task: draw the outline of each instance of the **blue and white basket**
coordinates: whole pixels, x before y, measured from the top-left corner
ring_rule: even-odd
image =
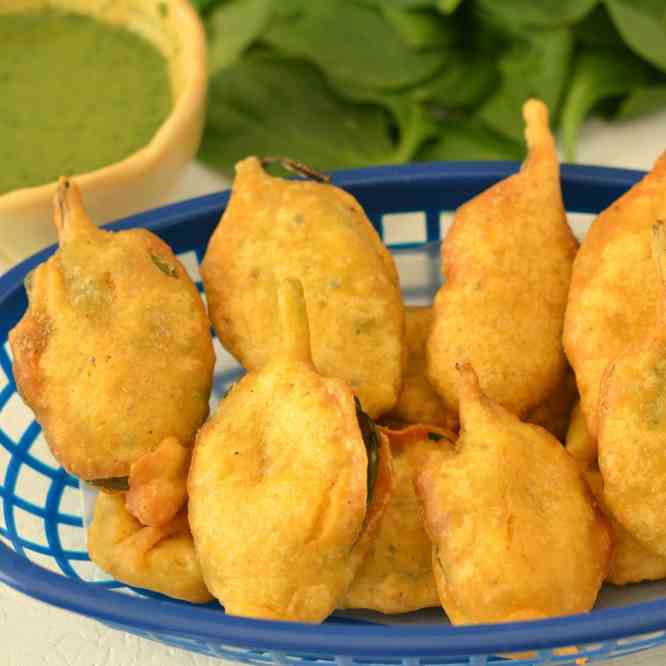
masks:
[[[321,626],[253,620],[227,616],[219,605],[195,606],[100,578],[100,573],[89,561],[85,546],[82,494],[77,481],[56,464],[31,413],[16,393],[7,338],[28,304],[22,282],[27,273],[53,253],[53,247],[29,259],[0,278],[0,581],[37,599],[94,618],[116,628],[191,651],[252,664],[429,665],[540,664],[580,664],[626,655],[666,643],[666,583],[643,584],[622,588],[605,587],[596,609],[586,614],[541,621],[452,628],[440,610],[430,610],[396,617],[354,612],[336,613]],[[437,165],[375,168],[335,173],[333,181],[355,195],[397,258],[406,301],[414,303],[429,302],[440,282],[437,245],[455,208],[496,181],[516,171],[517,163],[451,163]],[[139,226],[149,227],[171,245],[195,279],[209,238],[227,202],[228,192],[204,197],[141,214],[111,225],[116,230]],[[643,175],[634,171],[565,165],[561,171],[567,210],[588,215],[573,216],[575,230],[583,236],[592,214],[604,209]],[[217,362],[214,402],[242,372],[216,340]]]

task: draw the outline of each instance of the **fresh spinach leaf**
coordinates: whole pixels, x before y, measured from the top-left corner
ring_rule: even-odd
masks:
[[[443,13],[452,13],[463,0],[358,0],[363,4],[376,8],[381,8],[389,5],[396,8],[409,10],[416,9],[437,9]]]
[[[624,43],[621,36],[615,27],[606,9],[603,5],[599,5],[589,14],[573,27],[574,36],[577,42],[585,46],[592,47],[615,47],[620,44],[624,49]]]
[[[338,79],[334,79],[329,81],[334,90],[343,98],[350,101],[365,104],[376,104],[384,107],[392,114],[396,129],[397,141],[395,156],[396,162],[402,162],[411,160],[419,147],[437,132],[437,125],[425,108],[411,95],[407,93],[375,90]]]
[[[522,141],[524,125],[521,112],[523,103],[530,97],[536,97],[542,99],[548,107],[554,120],[569,74],[574,44],[571,31],[566,29],[538,31],[528,39],[515,40],[510,47],[499,59],[500,84],[487,101],[483,103],[479,110],[479,118],[490,128],[516,141]]]
[[[603,111],[618,119],[628,118],[666,106],[666,79],[639,57],[666,72],[666,4],[659,0],[449,0],[191,0],[205,18],[209,35],[210,85],[207,124],[200,156],[212,165],[228,171],[236,160],[252,152],[292,154],[323,169],[419,159],[497,159],[522,157],[522,103],[529,97],[540,97],[549,106],[554,125],[560,110],[568,159],[572,157],[577,130],[589,113]],[[461,115],[460,109],[474,109],[474,118]],[[575,44],[581,52],[574,62]]]
[[[636,53],[663,71],[666,71],[666,14],[663,0],[605,0],[605,4],[616,27],[629,47]]]
[[[311,2],[300,16],[292,19],[275,21],[263,37],[266,42],[288,55],[305,58],[319,66],[327,76],[349,81],[359,85],[382,89],[395,89],[405,87],[426,79],[437,71],[445,62],[445,52],[415,52],[405,45],[377,11],[349,0],[338,0],[334,2]]]
[[[360,431],[366,448],[367,460],[367,506],[370,506],[373,498],[375,486],[378,475],[380,444],[375,424],[363,410],[358,398],[354,397],[356,415]]]
[[[386,4],[381,6],[382,14],[387,22],[408,48],[419,50],[435,49],[439,50],[451,48],[460,39],[459,26],[455,20],[430,12],[410,10]]]
[[[579,21],[597,5],[600,0],[501,0],[476,0],[475,9],[489,21],[511,34],[524,33],[535,28],[557,28],[569,26]]]
[[[593,109],[604,99],[622,96],[648,79],[650,71],[649,66],[631,54],[613,51],[589,50],[581,53],[577,58],[569,90],[563,106],[560,120],[566,160],[575,159],[575,145],[578,129]]]
[[[307,63],[283,59],[276,54],[251,52],[230,66],[219,71],[210,79],[207,124],[200,152],[200,159],[229,173],[235,162],[249,154],[287,154],[322,170],[363,165],[396,162],[395,145],[392,138],[389,114],[377,105],[354,105],[346,103],[333,93],[318,70]]]
[[[459,6],[463,0],[440,0],[435,3],[439,11],[444,14],[450,14],[454,13]]]
[[[221,5],[211,13],[207,20],[209,73],[214,73],[220,69],[229,65],[237,59],[262,33],[267,28],[271,15],[272,0],[235,0]]]
[[[418,101],[430,103],[445,108],[457,108],[475,105],[488,95],[494,88],[499,78],[499,73],[493,61],[484,54],[473,52],[454,52],[448,53],[446,65],[431,79],[413,89],[413,95]]]
[[[444,121],[440,123],[437,139],[426,144],[416,157],[417,161],[477,160],[518,160],[524,158],[524,149],[521,144],[496,133],[483,126],[479,121],[470,119]]]
[[[280,18],[292,18],[302,14],[312,0],[274,0],[272,9],[273,13],[273,17]]]
[[[636,117],[644,114],[651,113],[666,107],[666,82],[662,82],[640,86],[632,90],[627,97],[623,99],[618,108],[614,118],[623,120]]]

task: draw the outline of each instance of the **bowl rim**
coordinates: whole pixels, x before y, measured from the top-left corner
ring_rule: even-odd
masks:
[[[487,625],[450,626],[432,623],[414,624],[353,624],[327,623],[319,625],[251,619],[226,615],[215,608],[188,605],[186,615],[180,603],[170,603],[118,593],[50,571],[17,554],[0,539],[0,581],[32,597],[130,631],[148,632],[157,638],[162,635],[256,650],[315,655],[347,655],[359,657],[444,657],[540,650],[561,646],[588,645],[666,630],[666,598],[550,619]],[[345,187],[378,184],[433,181],[442,183],[473,178],[496,180],[508,176],[519,168],[519,162],[451,162],[368,168],[333,172],[333,183]],[[183,223],[189,218],[219,212],[229,199],[229,190],[140,213],[105,226],[116,230],[145,225],[158,232]],[[563,187],[596,185],[628,189],[646,174],[640,171],[582,165],[563,165],[561,171]],[[51,246],[24,261],[0,277],[0,308],[19,286],[26,273],[52,253],[56,246]]]
[[[146,171],[166,154],[173,138],[178,137],[191,123],[206,98],[207,82],[207,51],[205,30],[197,12],[188,0],[167,0],[169,11],[175,14],[169,19],[178,23],[178,35],[182,46],[178,50],[180,57],[184,58],[183,70],[188,73],[178,97],[169,114],[158,128],[148,143],[121,160],[92,171],[72,175],[83,190],[92,190],[111,182],[129,180]],[[44,184],[16,189],[0,195],[0,211],[18,209],[48,198],[54,193],[58,181],[52,181]]]

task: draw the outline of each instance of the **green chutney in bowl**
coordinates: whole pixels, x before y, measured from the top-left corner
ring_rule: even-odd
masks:
[[[3,47],[0,62],[0,88],[2,92],[2,112],[0,116],[0,195],[20,188],[41,185],[55,180],[62,175],[71,175],[94,170],[121,160],[147,144],[169,114],[172,105],[167,63],[163,55],[143,37],[123,28],[106,24],[89,16],[50,9],[22,13],[0,14],[0,43]]]
[[[203,128],[207,77],[205,32],[198,15],[188,0],[0,0],[0,264],[9,265],[55,241],[55,230],[52,220],[52,203],[58,176],[72,176],[85,196],[92,219],[99,225],[164,203],[183,170],[196,154]]]

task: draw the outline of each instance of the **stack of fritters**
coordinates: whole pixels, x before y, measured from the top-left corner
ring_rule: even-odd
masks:
[[[559,165],[544,103],[530,99],[524,106],[528,155],[520,171],[462,205],[441,247],[443,284],[431,306],[404,305],[395,263],[356,199],[304,165],[282,158],[278,160],[305,178],[286,180],[268,174],[265,161],[253,156],[239,163],[230,201],[211,240],[202,267],[210,318],[221,341],[247,371],[207,419],[214,361],[208,316],[194,284],[166,244],[144,229],[112,233],[97,229],[85,214],[76,185],[62,179],[54,202],[60,249],[29,277],[29,309],[10,336],[18,390],[36,414],[56,459],[69,471],[100,489],[87,541],[92,560],[119,580],[199,604],[217,598],[230,614],[319,623],[337,608],[360,608],[398,614],[440,604],[454,624],[543,618],[591,610],[604,579],[616,585],[666,577],[666,350],[666,154],[648,176],[598,217],[579,249],[567,223],[560,186]]]

